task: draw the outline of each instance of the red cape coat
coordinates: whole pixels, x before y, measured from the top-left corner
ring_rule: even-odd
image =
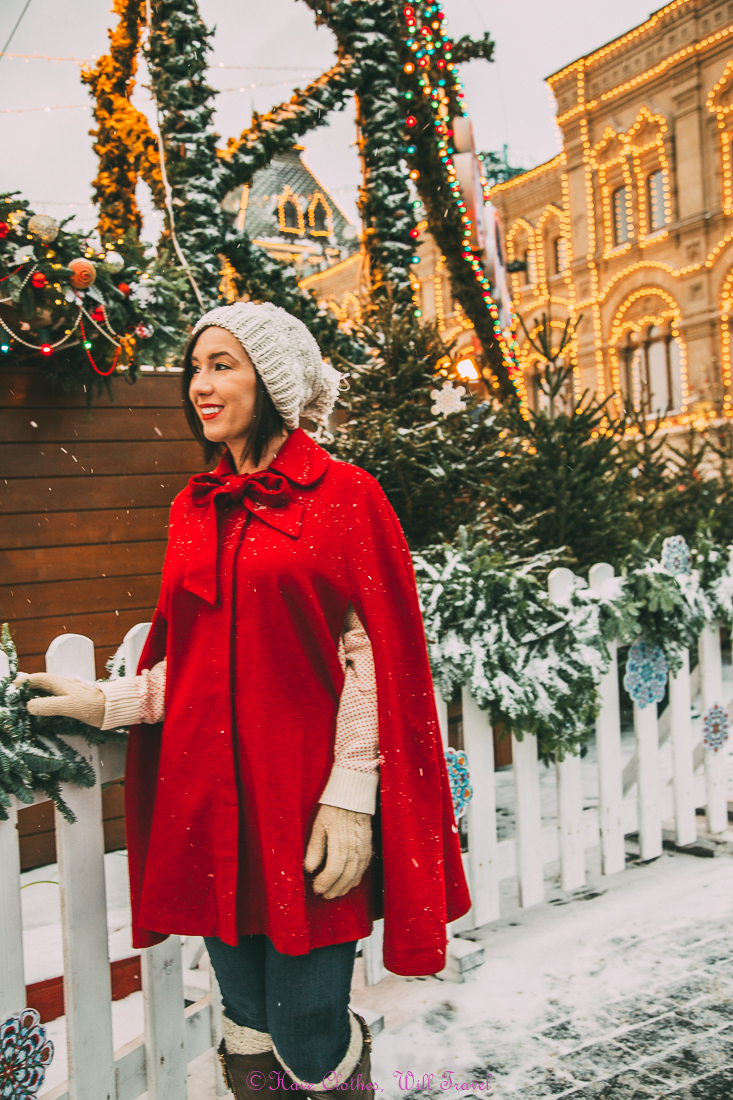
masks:
[[[437,718],[426,646],[409,552],[396,516],[376,480],[358,468],[332,459],[300,429],[291,435],[251,496],[214,500],[212,490],[233,473],[226,458],[214,474],[195,477],[173,502],[160,599],[138,669],[145,669],[168,657],[164,724],[138,725],[130,729],[125,785],[127,834],[135,947],[151,946],[169,934],[214,935],[233,945],[240,934],[265,933],[279,951],[292,955],[369,935],[374,917],[385,916],[384,961],[390,971],[408,976],[435,973],[445,964],[446,926],[470,908]],[[367,629],[374,653],[379,717],[380,797],[374,832],[375,857],[361,883],[343,898],[326,900],[316,895],[302,865],[311,827],[332,766],[337,712],[343,681],[337,646],[350,602]]]

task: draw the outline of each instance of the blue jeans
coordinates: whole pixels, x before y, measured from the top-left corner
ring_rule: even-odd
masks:
[[[265,934],[241,936],[237,946],[231,946],[214,937],[205,937],[205,943],[221,990],[224,1012],[234,1023],[270,1034],[277,1052],[297,1077],[309,1083],[319,1083],[341,1063],[350,1043],[349,999],[357,941],[315,948],[305,955],[292,956],[279,953]]]

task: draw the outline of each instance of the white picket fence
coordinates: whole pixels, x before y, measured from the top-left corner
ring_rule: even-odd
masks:
[[[673,818],[678,845],[696,840],[696,806],[706,806],[708,831],[721,834],[728,826],[726,756],[693,744],[691,709],[698,692],[703,713],[715,702],[725,706],[719,630],[708,626],[700,639],[699,666],[691,677],[688,662],[670,681],[670,704],[658,722],[656,705],[634,710],[636,753],[623,767],[616,654],[602,682],[602,707],[596,726],[598,809],[583,809],[580,759],[572,756],[557,764],[557,824],[542,827],[537,739],[512,737],[516,836],[497,840],[493,739],[488,719],[465,690],[463,694],[463,735],[473,795],[467,811],[468,852],[463,856],[473,903],[471,911],[448,929],[452,935],[500,918],[500,882],[516,877],[521,906],[532,906],[544,900],[546,865],[559,861],[564,891],[582,889],[586,880],[586,852],[600,846],[603,874],[612,875],[625,869],[625,835],[638,832],[641,860],[651,860],[662,852],[662,821]],[[66,786],[64,796],[78,818],[72,826],[56,813],[68,1054],[68,1081],[43,1095],[41,1100],[135,1100],[146,1092],[149,1100],[182,1100],[186,1095],[187,1064],[220,1041],[221,1028],[217,988],[184,1009],[184,971],[180,936],[142,952],[145,1033],[118,1051],[113,1050],[110,977],[104,867],[101,785],[124,774],[124,746],[115,743],[92,749],[80,738],[73,743],[94,768],[99,783],[89,790]],[[0,1020],[25,1006],[18,840],[15,804],[8,822],[0,822]],[[45,667],[54,673],[94,680],[93,641],[79,635],[62,635],[49,646]],[[380,921],[371,937],[363,943],[368,984],[375,984],[383,975]],[[150,624],[138,624],[123,642],[126,672],[134,671]],[[559,568],[550,575],[549,594],[556,604],[567,599],[575,582],[571,571]],[[669,737],[672,742],[673,782],[662,784],[658,750]],[[594,589],[614,575],[611,567],[602,563],[591,570],[590,585]],[[437,698],[442,734],[447,745],[448,721],[446,704]],[[217,1095],[225,1095],[224,1084],[217,1076]]]

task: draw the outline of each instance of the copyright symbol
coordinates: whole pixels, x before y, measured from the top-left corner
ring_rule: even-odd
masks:
[[[248,1074],[247,1080],[249,1087],[255,1090],[260,1090],[264,1085],[266,1081],[265,1073],[255,1070]]]

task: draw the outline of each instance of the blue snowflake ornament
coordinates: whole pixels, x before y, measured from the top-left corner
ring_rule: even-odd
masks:
[[[26,1008],[20,1013],[6,1019],[0,1026],[0,1100],[34,1100],[44,1080],[46,1071],[52,1060],[54,1052],[53,1043],[47,1039],[45,1029],[40,1023],[39,1013],[34,1008]]]
[[[683,536],[672,536],[664,539],[661,556],[661,564],[666,571],[674,575],[682,574],[690,575],[692,565],[691,552]]]
[[[634,702],[641,708],[661,701],[665,693],[668,675],[668,666],[661,647],[651,645],[642,639],[632,645],[629,652],[624,680],[624,686]]]
[[[469,783],[468,762],[465,752],[448,747],[445,752],[455,819],[457,823],[464,815],[473,793]]]
[[[717,703],[711,706],[703,717],[703,742],[707,750],[717,753],[729,737],[729,718],[727,710]]]

